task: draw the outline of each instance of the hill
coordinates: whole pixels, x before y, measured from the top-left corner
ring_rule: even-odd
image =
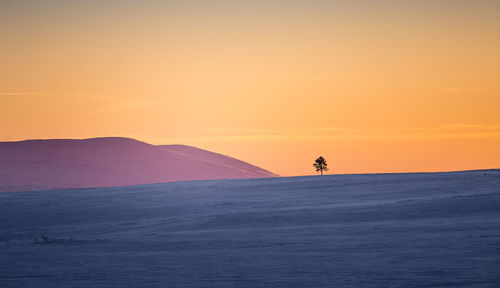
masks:
[[[73,139],[31,140],[15,142],[0,142],[0,191],[38,190],[72,188],[121,186],[143,184],[189,180],[220,179],[273,177],[277,175],[245,162],[226,156],[193,147],[180,145],[163,145],[157,146],[127,138],[92,138],[79,140]]]
[[[0,287],[318,287],[500,287],[499,269],[500,259],[500,170],[443,173],[352,175],[182,182],[127,187],[35,192],[0,193]]]

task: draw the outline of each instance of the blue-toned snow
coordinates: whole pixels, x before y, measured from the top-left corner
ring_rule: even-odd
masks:
[[[184,182],[118,188],[0,193],[0,287],[500,287],[500,171],[491,170],[446,173],[355,175]]]

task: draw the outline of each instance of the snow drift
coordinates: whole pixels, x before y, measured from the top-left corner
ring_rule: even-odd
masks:
[[[182,182],[126,187],[33,192],[0,193],[0,287],[218,287],[440,287],[500,287],[500,171],[471,171],[448,173],[353,175]]]

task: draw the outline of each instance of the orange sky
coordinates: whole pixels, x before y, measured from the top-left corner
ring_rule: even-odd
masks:
[[[500,167],[500,1],[450,1],[72,1],[0,1],[0,141],[40,138],[78,138],[108,136],[125,136],[156,144],[188,144],[236,157],[285,176],[314,174],[312,163],[319,154],[326,158],[333,173],[457,170]]]

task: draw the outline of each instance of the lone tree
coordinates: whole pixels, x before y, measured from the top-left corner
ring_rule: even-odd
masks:
[[[312,165],[315,167],[317,172],[320,171],[322,176],[323,174],[323,170],[326,171],[328,171],[327,164],[326,160],[321,156],[320,157],[316,159],[314,164]]]

